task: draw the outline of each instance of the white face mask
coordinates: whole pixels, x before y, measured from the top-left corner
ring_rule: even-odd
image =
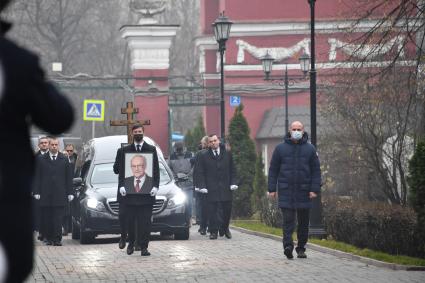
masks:
[[[303,132],[301,131],[291,131],[291,135],[292,139],[296,140],[300,140],[302,138],[303,134]]]

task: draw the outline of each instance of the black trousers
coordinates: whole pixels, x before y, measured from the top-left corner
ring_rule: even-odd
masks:
[[[295,224],[296,218],[298,221],[297,237],[298,241],[296,250],[305,250],[305,246],[307,242],[308,238],[309,226],[309,209],[297,209],[281,208],[282,213],[283,217],[283,244],[284,248],[289,246],[289,247],[293,248],[294,244],[293,243],[292,235],[295,229]]]
[[[119,220],[121,236],[123,239],[127,239],[128,229],[127,208],[125,203],[124,202],[120,202],[119,205]]]
[[[7,201],[0,200],[0,220],[2,227],[0,230],[0,243],[5,250],[8,264],[7,277],[5,282],[23,282],[30,273],[33,266],[33,250],[34,246],[33,239],[32,206],[32,201],[30,195],[26,198],[13,200],[8,199]]]
[[[41,232],[46,240],[56,242],[60,242],[62,239],[62,222],[64,211],[64,206],[41,206],[42,215]]]
[[[150,236],[152,221],[152,210],[153,206],[151,203],[147,205],[131,205],[127,206],[128,231],[128,235],[129,245],[139,245],[143,249],[148,248]],[[137,228],[137,240],[136,237],[136,226]]]
[[[209,227],[209,231],[212,233],[217,233],[219,229],[224,230],[228,229],[229,227],[230,220],[232,207],[232,201],[220,201],[222,202],[216,201],[213,202],[211,201],[208,202]]]
[[[206,194],[198,193],[197,194],[197,205],[199,213],[199,217],[200,227],[202,229],[206,229],[208,226],[208,220],[209,216],[208,212],[209,208]]]

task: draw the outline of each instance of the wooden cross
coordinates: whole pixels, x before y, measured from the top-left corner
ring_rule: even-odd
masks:
[[[123,114],[127,114],[127,120],[111,121],[110,122],[110,126],[127,126],[127,130],[128,144],[132,143],[132,127],[134,124],[149,125],[150,125],[150,120],[135,120],[133,119],[133,115],[138,113],[138,108],[134,108],[133,106],[133,102],[127,102],[126,104],[127,108],[121,108],[121,113]]]

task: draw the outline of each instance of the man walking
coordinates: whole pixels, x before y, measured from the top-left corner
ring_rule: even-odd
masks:
[[[159,173],[159,163],[157,153],[155,146],[150,145],[143,141],[144,129],[143,125],[139,124],[135,124],[132,128],[132,133],[134,142],[131,144],[117,150],[117,154],[113,168],[115,174],[118,174],[118,183],[117,200],[120,204],[119,214],[119,218],[121,229],[121,237],[119,243],[119,248],[121,249],[125,248],[125,246],[128,230],[128,225],[135,225],[135,223],[128,222],[128,215],[126,198],[125,197],[127,193],[125,189],[125,156],[129,153],[145,153],[152,154],[152,172],[153,184],[150,197],[150,202],[145,205],[150,207],[150,216],[152,213],[152,208],[155,201],[155,196],[158,190],[160,178]],[[149,239],[150,231],[151,217],[149,217],[149,227],[146,227],[146,233],[140,236],[145,240],[142,240],[141,253],[142,256],[147,256],[151,254],[147,251]],[[132,254],[134,247],[128,247],[127,253]]]
[[[120,192],[124,197],[127,209],[128,219],[128,234],[129,244],[127,250],[127,254],[131,255],[134,251],[135,242],[142,250],[141,256],[147,256],[151,254],[147,251],[149,241],[151,226],[152,208],[158,188],[153,186],[153,178],[145,173],[148,168],[146,156],[139,154],[133,156],[130,161],[132,176],[124,179],[124,191],[120,187]]]
[[[296,250],[298,258],[306,258],[305,247],[308,239],[309,211],[311,207],[311,200],[316,197],[320,191],[321,181],[321,175],[320,164],[315,147],[310,143],[308,143],[308,135],[304,131],[304,127],[302,123],[298,121],[294,121],[291,125],[290,131],[285,138],[284,142],[280,144],[275,148],[270,165],[268,179],[268,191],[270,197],[276,198],[276,187],[278,190],[278,202],[283,214],[283,243],[284,253],[288,259],[292,259],[294,246],[292,236],[295,226],[295,220],[297,217],[298,223],[297,237],[298,239]]]
[[[45,154],[41,157],[37,159],[37,170],[34,193],[34,198],[40,202],[41,212],[41,225],[44,238],[45,237],[47,245],[61,246],[62,232],[62,219],[65,207],[69,201],[72,201],[74,197],[72,193],[72,178],[69,167],[70,165],[68,158],[63,154],[58,151],[59,143],[57,138],[51,138],[49,142],[49,153]]]
[[[200,156],[202,156],[203,152],[207,151],[208,147],[208,136],[204,136],[200,142],[200,147],[194,158],[193,177],[193,184],[195,189],[196,209],[196,222],[199,223],[200,227],[198,231],[201,235],[206,235],[207,228],[208,224],[208,211],[207,198],[207,194],[201,193],[199,191],[199,168],[199,164]]]
[[[208,140],[209,144],[209,149],[203,152],[199,159],[199,192],[207,194],[209,222],[210,239],[216,239],[219,231],[221,236],[225,235],[230,240],[232,236],[229,228],[232,206],[232,191],[237,189],[236,180],[236,172],[231,153],[227,151],[224,145],[219,142],[218,136],[214,134],[209,136]],[[222,214],[221,222],[219,220],[218,211],[220,207]]]

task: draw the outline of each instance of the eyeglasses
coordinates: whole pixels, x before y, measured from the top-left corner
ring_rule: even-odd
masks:
[[[143,168],[146,166],[144,165],[131,165],[131,168]]]
[[[73,152],[73,150],[65,150],[68,152]]]

